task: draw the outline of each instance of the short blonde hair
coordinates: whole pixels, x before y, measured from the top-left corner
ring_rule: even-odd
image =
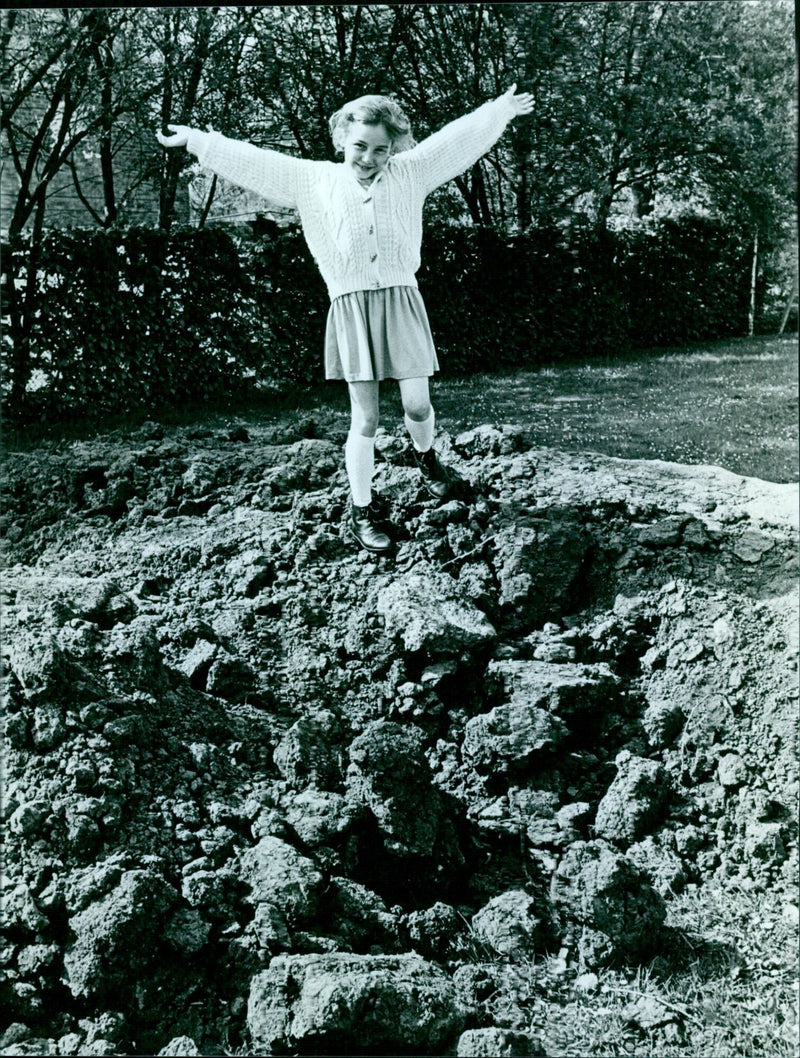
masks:
[[[409,120],[399,105],[391,98],[378,95],[365,95],[346,104],[332,115],[329,121],[329,126],[334,147],[338,152],[343,150],[349,124],[360,122],[371,125],[383,124],[391,140],[391,153],[396,153],[413,147],[415,143]]]

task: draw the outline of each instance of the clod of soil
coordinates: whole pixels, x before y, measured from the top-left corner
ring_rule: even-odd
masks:
[[[3,524],[9,562],[3,581],[6,728],[3,990],[5,1054],[188,1054],[268,1048],[276,1053],[423,1054],[554,1053],[546,1010],[562,1000],[543,991],[532,1024],[504,1020],[495,996],[512,987],[502,969],[556,959],[590,1005],[605,968],[634,967],[677,945],[669,905],[682,890],[717,885],[791,894],[796,887],[798,775],[795,730],[798,689],[796,487],[742,478],[722,470],[536,450],[519,427],[485,426],[438,442],[444,460],[457,466],[467,481],[461,496],[438,507],[422,490],[403,438],[381,433],[376,483],[399,539],[392,559],[373,559],[348,542],[341,434],[301,422],[295,430],[253,426],[245,435],[158,427],[7,457]],[[631,1023],[652,1034],[675,1022],[635,1008]]]

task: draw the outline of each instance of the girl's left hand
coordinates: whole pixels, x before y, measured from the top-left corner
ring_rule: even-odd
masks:
[[[515,116],[526,115],[532,112],[534,108],[534,97],[529,93],[524,93],[515,94],[517,86],[515,83],[507,90],[504,97],[510,101],[515,111]]]

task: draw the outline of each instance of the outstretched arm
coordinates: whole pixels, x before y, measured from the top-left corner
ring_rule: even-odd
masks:
[[[408,163],[418,166],[422,174],[426,194],[457,176],[469,168],[493,146],[514,118],[531,113],[534,105],[533,97],[528,93],[516,93],[516,84],[512,84],[505,93],[468,114],[449,123],[408,151],[394,156],[400,164]]]
[[[169,135],[158,131],[155,135],[164,148],[185,147],[198,158],[200,164],[237,186],[254,191],[276,205],[291,208],[296,208],[299,189],[314,162],[289,156],[276,151],[259,148],[251,144],[229,139],[216,132],[204,132],[184,125],[168,124]]]

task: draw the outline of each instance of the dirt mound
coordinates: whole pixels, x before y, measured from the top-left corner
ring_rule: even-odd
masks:
[[[403,439],[381,432],[376,485],[400,534],[395,557],[375,560],[346,540],[342,437],[306,420],[293,429],[165,430],[158,426],[7,458],[3,525],[9,557],[3,584],[6,713],[4,1054],[196,1053],[261,1044],[298,1053],[489,1053],[545,1053],[548,1034],[501,1023],[485,1002],[488,965],[529,963],[556,955],[579,982],[605,967],[638,965],[676,942],[667,917],[675,893],[713,883],[790,892],[797,883],[797,488],[741,478],[718,469],[533,450],[521,428],[484,426],[438,444],[469,481],[464,496],[439,506],[424,496]]]

